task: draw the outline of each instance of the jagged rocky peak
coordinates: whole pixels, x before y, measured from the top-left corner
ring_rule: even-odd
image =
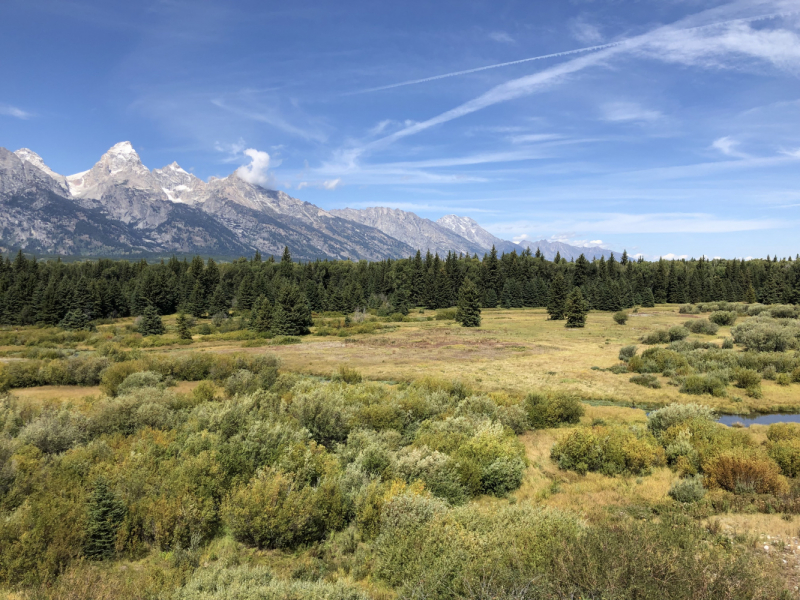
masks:
[[[124,182],[129,188],[149,190],[163,194],[150,172],[142,163],[139,156],[129,141],[125,141],[116,144],[110,148],[90,170],[66,177],[72,195],[79,198],[86,198],[99,199],[110,186]]]
[[[14,154],[22,160],[34,166],[39,169],[57,182],[58,185],[62,190],[67,191],[68,189],[66,177],[55,172],[49,168],[40,155],[27,148],[22,148],[15,151]]]
[[[158,180],[162,190],[170,201],[188,204],[193,204],[204,201],[206,192],[207,184],[199,178],[180,167],[177,162],[174,162],[162,168],[153,170],[152,175]]]

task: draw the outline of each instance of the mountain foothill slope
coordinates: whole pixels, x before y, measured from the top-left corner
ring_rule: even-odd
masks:
[[[269,190],[241,179],[236,172],[224,178],[211,178],[207,183],[174,163],[152,171],[145,167],[130,142],[121,142],[110,148],[90,170],[65,177],[51,170],[37,153],[25,148],[13,152],[0,148],[0,251],[22,250],[42,254],[90,256],[128,256],[194,254],[233,258],[254,253],[280,255],[286,245],[296,259],[311,260],[319,258],[369,260],[407,257],[419,250],[445,255],[449,252],[482,255],[494,246],[499,253],[522,250],[521,246],[495,237],[470,218],[448,215],[434,222],[410,212],[390,208],[344,209],[327,211],[279,191]],[[582,249],[562,244],[559,248],[563,257],[577,256]],[[551,259],[549,242],[543,242],[542,254]]]

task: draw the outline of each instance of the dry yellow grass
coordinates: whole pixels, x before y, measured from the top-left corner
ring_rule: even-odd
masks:
[[[610,506],[624,506],[653,503],[664,499],[670,486],[678,477],[668,468],[655,469],[651,475],[640,477],[610,477],[597,473],[578,474],[561,470],[550,458],[550,449],[559,438],[568,433],[570,429],[550,429],[529,432],[521,436],[530,465],[525,474],[522,485],[514,495],[519,502],[531,502],[573,511],[586,518],[598,516]],[[615,418],[630,422],[621,414],[610,414],[606,412],[602,418],[610,421]],[[630,414],[631,420],[638,421],[640,415]]]

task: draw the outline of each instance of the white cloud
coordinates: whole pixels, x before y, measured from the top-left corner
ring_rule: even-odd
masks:
[[[256,150],[251,148],[244,151],[244,154],[251,159],[250,164],[239,167],[236,172],[239,177],[246,182],[264,187],[268,185],[271,178],[268,171],[270,163],[270,155],[266,152]]]
[[[0,104],[0,115],[6,116],[10,116],[16,118],[24,120],[31,118],[33,115],[32,113],[25,111],[14,106],[5,104]]]
[[[739,142],[728,136],[715,140],[712,144],[712,148],[719,150],[722,153],[727,156],[742,158],[749,156],[735,149]]]
[[[612,122],[641,121],[651,121],[659,119],[663,116],[659,111],[646,109],[636,103],[620,101],[605,104],[602,108],[604,120]]]
[[[322,187],[327,190],[334,190],[338,188],[342,184],[341,178],[336,178],[336,179],[324,181]]]
[[[598,240],[600,239],[596,240],[593,240],[589,241],[589,244],[598,246],[603,244],[602,240]]]
[[[587,44],[597,44],[602,42],[604,38],[598,26],[588,22],[582,17],[573,21],[570,25],[570,30],[572,34],[579,42]]]
[[[300,190],[305,189],[303,188],[309,187],[309,183],[304,181],[302,182],[301,182],[297,185],[297,189]]]
[[[515,41],[508,33],[500,31],[490,32],[488,37],[492,40],[497,42],[506,43],[515,43]]]
[[[669,253],[660,257],[666,260],[676,260],[687,259],[689,256],[685,254],[681,255],[677,255],[673,253]]]

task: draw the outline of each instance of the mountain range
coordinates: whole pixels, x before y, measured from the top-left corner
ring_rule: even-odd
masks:
[[[287,245],[295,259],[310,260],[319,258],[376,260],[411,256],[418,250],[445,255],[449,252],[483,255],[494,246],[499,253],[539,248],[549,260],[559,252],[563,258],[608,256],[611,251],[597,247],[585,248],[549,241],[515,243],[495,237],[470,218],[448,215],[433,221],[402,210],[380,207],[361,209],[347,208],[327,211],[279,191],[269,190],[244,180],[235,172],[224,178],[211,177],[207,183],[173,163],[160,169],[148,170],[129,142],[121,142],[110,148],[90,170],[64,177],[50,169],[39,155],[26,148],[12,152],[0,146],[0,252],[17,250],[48,255],[133,257],[198,254],[223,258],[250,256],[258,249],[264,255],[279,255]]]

